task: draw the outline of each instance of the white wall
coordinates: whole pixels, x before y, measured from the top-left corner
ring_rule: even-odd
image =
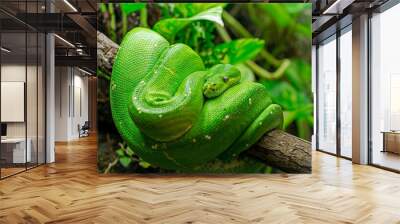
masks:
[[[26,85],[26,108],[25,105],[20,109],[23,114],[26,112],[26,121],[18,122],[5,122],[7,125],[7,138],[25,138],[25,134],[29,140],[30,146],[32,152],[31,154],[33,159],[30,161],[36,162],[37,157],[39,159],[38,163],[44,163],[44,152],[45,148],[44,135],[45,134],[44,127],[45,123],[44,116],[44,92],[43,85],[44,87],[42,68],[30,65],[20,64],[3,64],[1,67],[1,82],[24,82]],[[12,111],[6,111],[8,110],[12,110],[12,108],[2,107],[1,110],[13,113]],[[24,94],[24,90],[21,90],[21,94]],[[1,97],[7,97],[6,95]],[[27,78],[27,81],[24,79]]]
[[[73,97],[74,101],[74,106],[72,109],[72,126],[71,135],[75,138],[77,138],[79,134],[78,131],[78,127],[77,129],[78,124],[83,125],[85,121],[88,121],[88,77],[84,76],[81,75],[85,75],[77,70],[76,69],[75,72],[73,85],[74,87]],[[77,71],[80,73],[76,74]]]
[[[56,67],[55,70],[55,141],[64,141],[68,140],[69,125],[68,122],[69,110],[68,112],[69,107],[68,103],[69,97],[68,95],[69,91],[70,78],[68,74],[69,69],[66,67]]]
[[[37,101],[36,96],[36,80],[30,75],[34,73],[36,78],[36,66],[29,66],[25,67],[25,65],[13,64],[3,64],[1,67],[1,82],[26,82],[25,78],[26,74],[26,68],[28,73],[28,85],[33,88],[27,88],[27,106],[31,108],[27,108],[27,119],[29,123],[28,126],[28,137],[31,132],[29,129],[35,130],[35,136],[36,134],[36,121],[37,117],[36,112]],[[7,137],[25,137],[25,122],[7,122]],[[7,108],[0,108],[3,110],[7,110]],[[36,113],[32,113],[33,110]]]
[[[55,107],[55,141],[70,141],[79,138],[78,125],[83,125],[85,121],[88,121],[88,78],[81,72],[78,69],[70,67],[56,67],[56,76]]]

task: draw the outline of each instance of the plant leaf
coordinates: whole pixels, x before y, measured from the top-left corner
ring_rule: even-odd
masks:
[[[132,159],[129,157],[124,156],[124,157],[119,158],[119,161],[122,166],[126,168],[129,167],[130,163],[131,165]]]
[[[146,3],[121,3],[120,6],[122,11],[128,15],[136,11],[138,11],[144,8],[145,6],[146,8]]]
[[[272,3],[270,4],[262,4],[262,7],[264,10],[269,16],[272,19],[279,25],[277,26],[281,28],[285,28],[287,27],[294,22],[293,21],[293,20],[287,9],[284,5],[276,3]]]
[[[263,81],[262,83],[268,90],[270,94],[273,101],[279,104],[286,110],[296,110],[301,107],[302,107],[311,103],[309,99],[305,96],[303,92],[297,90],[291,85],[288,82],[279,80],[275,81],[276,80],[269,80],[267,81]]]
[[[223,8],[219,6],[217,7],[211,8],[196,15],[188,18],[170,18],[161,20],[154,25],[153,29],[162,35],[171,42],[177,33],[192,22],[197,21],[204,20],[214,22],[222,26],[223,26],[223,22],[221,17]]]
[[[120,157],[125,156],[124,150],[121,148],[117,150],[116,149],[116,154]]]
[[[296,115],[296,111],[285,111],[283,112],[284,118],[283,129],[286,129],[289,125],[295,121]]]
[[[195,15],[199,13],[207,10],[211,8],[217,7],[219,6],[223,8],[228,4],[226,3],[194,3],[176,4],[170,3],[177,12],[183,16],[181,17],[190,17]]]
[[[287,12],[291,14],[297,14],[301,12],[312,8],[312,3],[283,3],[282,5],[285,7]]]
[[[264,47],[264,41],[256,38],[242,38],[218,45],[215,49],[216,54],[223,55],[222,62],[225,63],[236,64],[240,63],[245,62],[254,58]]]
[[[292,58],[291,63],[285,72],[286,77],[293,87],[300,91],[312,92],[311,91],[311,67],[310,63],[304,60],[300,59],[293,59]]]
[[[140,166],[146,169],[147,168],[151,166],[151,164],[146,162],[142,160],[139,162],[139,164]]]
[[[134,151],[129,147],[127,147],[126,150],[126,154],[129,156],[133,156],[134,155]]]

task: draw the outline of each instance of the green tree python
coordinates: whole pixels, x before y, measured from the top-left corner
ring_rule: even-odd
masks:
[[[222,159],[231,159],[236,157],[255,143],[267,132],[276,128],[281,128],[283,120],[283,114],[280,106],[272,103],[265,87],[261,84],[249,81],[240,82],[241,74],[235,66],[228,64],[218,64],[206,70],[200,56],[187,45],[179,43],[171,45],[166,39],[154,31],[144,28],[134,28],[124,37],[114,62],[110,87],[110,98],[113,120],[121,136],[128,144],[131,149],[144,160],[165,169],[181,170],[204,164],[217,158]]]

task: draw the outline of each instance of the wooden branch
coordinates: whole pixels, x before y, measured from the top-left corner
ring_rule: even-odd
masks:
[[[290,173],[311,173],[311,146],[310,142],[304,140],[285,132],[281,130],[273,130],[265,135],[257,144],[247,151],[247,153],[256,157],[266,162],[267,164],[280,169],[283,171]]]
[[[275,130],[268,133],[254,146],[245,153],[254,156],[266,162],[267,164],[280,169],[283,171],[290,173],[311,173],[311,143],[280,130]],[[102,33],[97,31],[97,62],[99,68],[111,74],[115,56],[119,47],[119,46]]]
[[[101,32],[97,31],[97,66],[106,72],[110,73],[111,74],[113,63],[119,47],[118,45]]]

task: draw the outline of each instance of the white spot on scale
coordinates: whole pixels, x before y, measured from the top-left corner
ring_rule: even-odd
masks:
[[[161,114],[158,115],[160,119],[161,118],[164,116]]]
[[[248,101],[249,103],[250,106],[252,103],[252,99],[250,97]]]
[[[262,122],[259,122],[260,127],[262,124]]]
[[[207,140],[211,140],[211,136],[209,135],[205,135],[205,137]]]
[[[246,147],[249,147],[251,145],[247,144],[246,143]]]
[[[226,115],[223,120],[225,121],[229,119],[230,117],[230,115]]]
[[[192,139],[193,143],[196,143],[196,139],[194,138]]]

